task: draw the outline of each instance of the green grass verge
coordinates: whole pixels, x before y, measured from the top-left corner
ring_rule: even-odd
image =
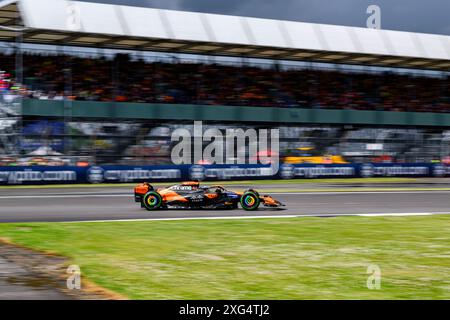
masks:
[[[256,180],[234,181],[226,181],[202,182],[202,184],[209,185],[242,185],[265,184],[269,185],[286,184],[344,184],[379,183],[419,183],[423,180],[419,178],[407,178],[385,177],[379,178],[346,178],[324,179],[297,179],[275,180]],[[33,186],[22,185],[0,186],[0,189],[27,188],[58,188],[101,187],[119,187],[121,186],[126,187],[135,186],[137,183],[105,183],[101,184],[75,184],[43,185],[31,185]],[[160,182],[152,184],[156,186],[164,186],[172,184],[172,182]]]
[[[21,245],[66,256],[81,267],[83,276],[100,285],[134,299],[450,299],[450,215],[419,217],[356,217],[234,220],[202,220],[82,223],[20,223],[0,225],[0,236]],[[366,287],[367,277],[367,266],[374,263],[382,269],[381,290],[370,290]]]

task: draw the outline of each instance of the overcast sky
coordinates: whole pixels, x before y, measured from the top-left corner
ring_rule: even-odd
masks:
[[[380,6],[382,15],[382,29],[398,30],[415,32],[434,33],[450,35],[450,0],[444,0],[286,0],[280,1],[268,0],[139,0],[85,0],[91,2],[111,3],[190,11],[225,14],[310,22],[365,27],[367,18],[366,9],[371,3]]]

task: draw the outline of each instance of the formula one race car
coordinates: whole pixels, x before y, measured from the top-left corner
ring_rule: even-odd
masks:
[[[150,211],[160,209],[174,208],[195,209],[237,209],[239,204],[246,210],[257,210],[260,204],[267,207],[277,208],[284,205],[280,202],[267,195],[260,196],[258,192],[252,189],[249,189],[242,193],[230,191],[221,186],[200,186],[199,182],[195,181],[191,181],[171,186],[172,187],[154,189],[152,185],[148,183],[144,183],[140,184],[134,188],[134,196],[136,202],[140,202],[142,207]]]

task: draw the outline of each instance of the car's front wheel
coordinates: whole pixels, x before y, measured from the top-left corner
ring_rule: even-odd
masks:
[[[148,191],[144,196],[142,200],[142,204],[144,208],[150,211],[160,209],[163,203],[162,198],[160,194],[154,191]]]
[[[260,204],[260,200],[258,194],[255,194],[257,193],[250,191],[246,191],[242,196],[240,202],[243,209],[249,211],[257,210]]]

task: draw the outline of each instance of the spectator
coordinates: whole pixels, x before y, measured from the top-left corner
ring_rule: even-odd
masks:
[[[86,58],[62,55],[24,54],[24,73],[26,90],[21,89],[23,94],[40,99],[71,99],[80,100],[180,104],[229,105],[271,107],[291,107],[335,109],[435,112],[450,112],[450,86],[448,78],[418,77],[390,73],[376,74],[335,71],[311,70],[286,70],[262,68],[248,66],[242,67],[212,64],[188,63],[148,63],[142,60],[133,61],[126,55],[120,54],[110,61],[105,58]],[[8,74],[14,70],[15,56],[0,54],[0,67]],[[3,79],[0,85],[13,87],[14,83]]]

